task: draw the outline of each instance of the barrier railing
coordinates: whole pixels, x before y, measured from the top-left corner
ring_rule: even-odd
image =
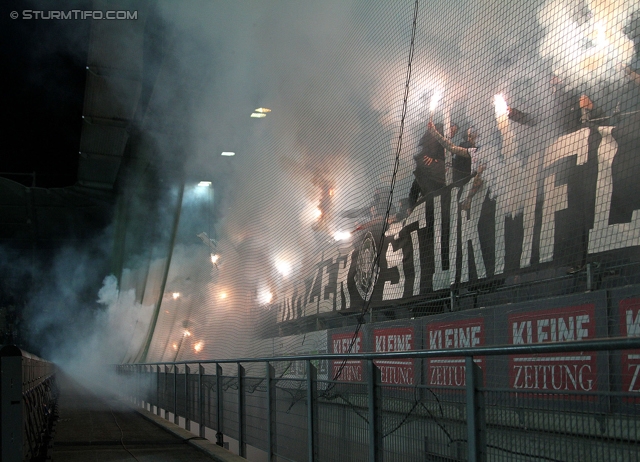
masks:
[[[622,392],[621,377],[610,375],[607,386],[579,389],[590,377],[579,367],[562,366],[562,361],[594,361],[606,365],[620,360],[613,352],[625,350],[630,359],[640,348],[640,338],[619,338],[573,342],[413,351],[389,353],[331,354],[119,365],[117,369],[122,390],[136,403],[189,429],[197,422],[200,437],[205,437],[205,428],[215,429],[216,443],[222,446],[230,438],[238,455],[246,456],[248,445],[266,452],[267,460],[369,460],[436,460],[440,461],[531,460],[556,461],[635,460],[640,452],[640,393]],[[491,374],[500,369],[491,366],[490,356],[496,361],[513,361],[522,377],[514,377],[512,388],[496,387]],[[447,386],[429,384],[427,362],[458,364],[446,373],[460,375]],[[411,383],[395,384],[389,375],[388,364],[415,359],[416,373]],[[629,373],[638,375],[640,364]],[[607,374],[611,368],[601,367]]]
[[[56,396],[55,389],[55,365],[11,345],[6,345],[0,351],[0,412],[1,460],[7,462],[26,461],[38,456],[43,449],[43,443],[52,420]]]

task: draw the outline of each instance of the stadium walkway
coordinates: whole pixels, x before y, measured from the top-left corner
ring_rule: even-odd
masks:
[[[63,374],[58,374],[57,380],[60,392],[58,402],[58,418],[49,453],[53,462],[152,461],[210,461],[234,462],[246,460],[220,447],[144,410],[135,410],[114,397],[100,397]]]

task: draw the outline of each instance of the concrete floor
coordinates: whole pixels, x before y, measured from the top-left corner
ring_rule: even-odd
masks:
[[[144,418],[138,413],[113,397],[100,397],[78,384],[68,377],[59,374],[58,381],[60,392],[58,403],[59,418],[53,439],[52,458],[53,462],[128,461],[212,461],[211,457],[187,443],[186,439],[177,436]]]

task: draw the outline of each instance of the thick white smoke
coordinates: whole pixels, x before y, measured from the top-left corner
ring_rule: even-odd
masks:
[[[135,292],[131,290],[122,292],[118,290],[116,277],[111,275],[106,277],[98,294],[99,309],[90,314],[84,313],[84,322],[73,330],[67,329],[67,337],[55,345],[50,345],[46,355],[66,372],[83,383],[90,383],[104,388],[109,381],[115,380],[112,366],[132,359],[131,352],[137,352],[141,347],[147,331],[153,307],[141,305],[135,301]],[[67,313],[71,316],[81,314],[79,308],[76,313]]]
[[[268,304],[299,285],[322,256],[340,251],[333,240],[335,231],[351,231],[370,207],[378,189],[386,203],[400,130],[413,16],[413,3],[332,0],[310,4],[290,0],[281,2],[193,2],[186,6],[163,0],[157,4],[168,31],[165,55],[142,128],[157,142],[159,158],[183,157],[188,181],[213,180],[214,198],[190,196],[191,183],[186,186],[179,236],[165,285],[161,285],[167,261],[168,245],[144,261],[136,261],[124,275],[117,298],[112,280],[107,280],[100,299],[108,306],[97,323],[121,334],[109,339],[96,331],[90,349],[109,352],[104,359],[131,361],[141,359],[148,340],[148,323],[158,305],[157,322],[147,361],[264,354],[265,339],[256,339],[264,324],[276,325]],[[545,149],[559,135],[553,80],[559,79],[569,88],[591,93],[596,104],[603,84],[614,88],[623,77],[620,66],[630,61],[634,45],[622,32],[634,6],[630,1],[477,1],[419,2],[415,44],[395,203],[408,195],[419,140],[429,119],[459,124],[458,143],[470,125],[479,133],[485,187],[502,214],[512,216],[525,210]],[[536,125],[498,124],[493,103],[496,94],[503,94],[508,105],[529,114]],[[214,266],[209,258],[213,251],[196,236],[203,232],[216,239],[219,259]],[[250,112],[259,106],[273,109],[264,119],[249,119]],[[319,221],[315,211],[325,198],[328,204]],[[436,108],[429,108],[433,93],[443,95]],[[170,236],[169,216],[158,231]],[[237,152],[233,158],[220,158],[221,151]],[[181,138],[170,130],[174,123],[182,129]],[[161,213],[176,213],[173,203]],[[278,271],[284,261],[291,272]]]
[[[624,80],[623,67],[631,62],[634,55],[634,43],[624,34],[624,29],[638,3],[632,1],[560,0],[548,0],[538,14],[538,20],[545,30],[545,36],[540,45],[540,57],[552,60],[554,74],[566,81],[568,85],[580,88],[592,87],[596,84],[615,84]]]

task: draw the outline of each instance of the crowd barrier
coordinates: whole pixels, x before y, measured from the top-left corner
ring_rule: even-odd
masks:
[[[565,342],[377,353],[328,354],[166,363],[117,365],[122,390],[136,403],[189,429],[197,425],[200,437],[205,437],[205,428],[215,429],[217,445],[228,443],[242,456],[246,456],[248,445],[264,451],[268,460],[352,460],[356,461],[417,460],[483,461],[488,460],[538,460],[555,461],[636,460],[640,447],[640,398],[637,394],[607,389],[588,391],[577,389],[557,389],[549,382],[547,387],[533,388],[495,387],[486,381],[480,364],[490,358],[506,361],[515,358],[549,358],[584,357],[597,352],[610,353],[640,349],[640,338],[627,337]],[[410,384],[397,385],[383,382],[384,365],[407,362],[421,364],[420,371],[427,371],[426,361],[459,362],[464,374],[463,386],[429,385],[428,377],[423,372]],[[348,381],[342,374],[354,363],[361,363],[362,374],[357,381]],[[530,381],[541,374],[530,367],[527,373]],[[318,374],[322,368],[332,374]],[[568,380],[580,380],[576,374]]]
[[[52,422],[56,397],[56,368],[54,364],[22,350],[14,345],[6,345],[0,351],[0,412],[1,460],[5,462],[19,462],[31,460],[41,454],[48,431]]]

